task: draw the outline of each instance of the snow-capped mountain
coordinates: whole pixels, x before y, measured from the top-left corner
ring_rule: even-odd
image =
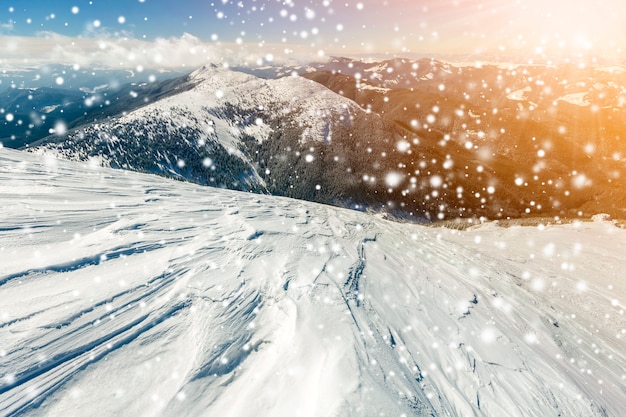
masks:
[[[398,58],[380,61],[371,61],[342,57],[330,57],[328,61],[310,63],[303,65],[279,65],[273,66],[269,65],[257,67],[236,67],[237,70],[265,78],[279,78],[296,74],[303,75],[318,72],[327,72],[338,73],[366,80],[381,87],[388,88],[396,88],[409,87],[420,81],[441,79],[456,70],[451,64],[430,58],[410,59]]]
[[[461,67],[432,60],[392,60],[371,64],[343,58],[301,69],[306,75],[267,79],[211,65],[153,90],[155,94],[136,97],[131,106],[117,105],[97,120],[83,119],[70,131],[35,144],[36,151],[82,160],[95,158],[105,165],[155,173],[226,188],[276,194],[353,208],[382,210],[413,219],[472,218],[478,217],[501,218],[536,215],[577,217],[604,211],[620,218],[624,216],[626,177],[622,135],[625,128],[622,73],[615,69],[557,68],[533,66],[504,67],[490,66]],[[276,76],[294,72],[292,68],[276,67]]]
[[[200,183],[244,190],[261,191],[279,187],[283,194],[292,194],[301,197],[303,193],[312,194],[323,179],[314,182],[314,178],[292,184],[283,184],[292,177],[298,177],[298,162],[312,166],[311,162],[320,156],[312,148],[323,146],[358,131],[353,125],[365,126],[382,141],[393,134],[385,131],[381,119],[376,115],[370,115],[353,102],[332,92],[319,84],[299,77],[291,77],[270,81],[215,66],[207,66],[190,74],[185,81],[176,86],[176,92],[163,99],[102,123],[92,123],[77,128],[35,147],[35,152],[52,153],[72,159],[98,158],[105,165],[158,173]],[[272,177],[273,166],[285,163],[287,158],[289,165]],[[276,151],[285,151],[288,155],[280,159]],[[258,172],[260,164],[264,164],[262,175]],[[265,155],[273,145],[272,155]],[[268,181],[279,184],[273,187]]]
[[[411,59],[407,58],[396,58],[379,61],[371,61],[341,57],[331,57],[328,61],[311,63],[304,65],[285,65],[250,67],[236,67],[237,70],[265,78],[280,78],[294,74],[305,75],[320,72],[328,72],[345,75],[359,79],[365,83],[388,89],[418,88],[422,91],[448,91],[449,95],[469,96],[467,98],[490,100],[506,98],[517,101],[523,100],[550,103],[554,100],[583,107],[595,105],[602,108],[611,107],[623,107],[626,101],[624,96],[626,81],[626,66],[622,65],[592,67],[572,64],[549,65],[527,64],[500,64],[473,62],[465,63],[456,63],[430,58]]]
[[[8,416],[295,416],[528,416],[621,417],[626,389],[625,304],[626,231],[598,216],[598,222],[503,228],[493,224],[459,231],[388,222],[366,214],[295,200],[212,188],[0,148],[0,414]]]
[[[68,65],[58,64],[35,65],[29,66],[20,65],[16,67],[3,67],[1,71],[0,86],[6,89],[40,89],[55,86],[70,91],[92,93],[107,88],[114,90],[131,83],[136,85],[148,82],[152,80],[158,82],[186,75],[189,71],[162,68],[154,69],[120,69],[93,65],[81,66],[77,64]]]
[[[397,184],[388,185],[385,176],[398,169],[397,160],[390,157],[396,152],[395,143],[401,139],[402,132],[384,122],[380,116],[363,109],[353,101],[331,91],[318,83],[299,77],[287,77],[275,80],[268,80],[210,65],[193,73],[185,81],[176,85],[176,91],[165,98],[115,118],[82,126],[34,145],[31,150],[41,153],[50,153],[72,159],[86,160],[92,158],[105,165],[155,173],[222,187],[264,192],[347,206],[360,207],[385,205],[392,196],[387,196],[387,189],[397,186],[405,177],[399,173]],[[426,217],[423,206],[411,214],[417,217]],[[435,199],[427,204],[434,211],[438,205]]]

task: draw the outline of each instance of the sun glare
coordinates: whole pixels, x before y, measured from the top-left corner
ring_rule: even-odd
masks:
[[[554,0],[550,1],[536,0],[518,0],[519,13],[508,22],[519,31],[516,37],[526,39],[525,45],[532,48],[540,47],[543,54],[559,57],[586,57],[595,56],[599,57],[620,54],[626,42],[626,33],[623,29],[623,18],[626,14],[626,2],[619,0],[606,0],[602,1],[582,0],[569,1],[565,0]]]
[[[622,26],[626,18],[626,0],[456,0],[428,8],[407,5],[404,1],[396,0],[391,7],[399,9],[410,7],[401,19],[402,26],[424,27],[419,37],[416,30],[412,38],[412,48],[419,49],[420,44],[430,48],[434,46],[454,52],[488,53],[492,55],[525,56],[557,61],[583,59],[620,57],[626,49],[626,32]]]

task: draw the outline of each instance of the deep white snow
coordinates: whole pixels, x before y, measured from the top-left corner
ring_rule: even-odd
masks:
[[[623,313],[626,293],[626,232],[607,221],[558,226],[501,228],[491,224],[463,232],[394,223],[356,212],[287,199],[208,188],[147,175],[110,170],[0,148],[0,415],[36,416],[622,416],[626,405],[626,324]]]

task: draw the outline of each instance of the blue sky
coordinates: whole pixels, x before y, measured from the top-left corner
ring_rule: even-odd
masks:
[[[86,0],[69,1],[22,0],[12,2],[2,11],[4,24],[13,24],[13,35],[36,36],[39,32],[50,31],[70,36],[86,35],[98,28],[106,29],[110,31],[125,31],[137,36],[151,38],[176,36],[184,32],[196,31],[200,33],[207,33],[207,26],[217,31],[229,31],[229,23],[224,19],[217,19],[216,9],[230,12],[237,7],[230,4],[223,5],[221,1],[216,2],[218,7],[211,6],[212,2],[196,0],[192,1],[148,0]],[[94,23],[99,26],[95,28]]]
[[[70,36],[86,35],[94,29],[94,21],[101,28],[111,32],[124,31],[138,37],[150,38],[178,36],[185,32],[192,33],[202,39],[209,40],[215,34],[227,41],[233,41],[240,36],[252,41],[262,39],[269,41],[279,41],[283,36],[292,37],[295,32],[310,31],[314,28],[323,29],[336,25],[347,18],[343,25],[351,28],[351,22],[361,21],[365,7],[359,8],[359,2],[353,2],[353,7],[346,7],[345,2],[338,8],[330,1],[328,6],[316,1],[285,1],[267,0],[229,1],[183,0],[179,1],[165,0],[86,0],[56,2],[40,0],[22,0],[9,3],[3,13],[3,24],[12,26],[13,35],[34,36],[41,32],[50,31]]]
[[[33,64],[38,59],[106,60],[107,55],[124,65],[176,64],[164,56],[176,48],[176,58],[191,65],[220,54],[219,48],[227,48],[227,59],[257,59],[261,57],[315,57],[333,55],[421,53],[426,54],[522,55],[542,60],[564,56],[582,60],[602,55],[622,60],[625,41],[626,2],[621,0],[297,0],[64,0],[1,0],[0,5],[0,64],[27,62]],[[152,54],[151,59],[137,58],[138,54]],[[94,48],[103,50],[100,54],[93,52]]]

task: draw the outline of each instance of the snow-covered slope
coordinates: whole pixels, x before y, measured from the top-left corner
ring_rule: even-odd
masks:
[[[190,180],[194,182],[241,190],[264,191],[267,185],[256,169],[258,163],[248,154],[246,140],[254,145],[261,144],[274,133],[287,137],[297,135],[300,142],[322,143],[331,141],[333,131],[339,124],[348,130],[356,116],[368,118],[368,123],[373,131],[382,130],[380,117],[369,115],[355,103],[312,81],[298,77],[289,77],[278,80],[267,80],[212,65],[193,72],[165,98],[109,120],[84,125],[55,137],[50,137],[30,149],[36,153],[50,154],[74,160],[97,159],[102,165],[155,173]]]
[[[54,160],[0,148],[0,414],[12,416],[380,416],[623,416],[626,385],[626,322],[624,318],[626,232],[607,222],[531,228],[486,226],[463,232],[388,222],[359,213],[301,201],[202,187],[147,175]]]

